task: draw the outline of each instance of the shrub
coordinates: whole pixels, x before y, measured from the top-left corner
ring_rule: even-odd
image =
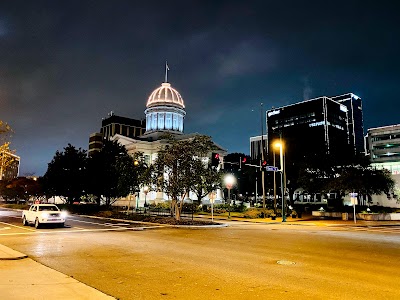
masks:
[[[256,208],[249,208],[244,212],[243,216],[246,218],[254,219],[256,218],[260,218],[262,215],[262,209]]]
[[[233,205],[232,211],[239,212],[245,212],[247,208],[246,207],[243,203],[238,204],[240,205]]]

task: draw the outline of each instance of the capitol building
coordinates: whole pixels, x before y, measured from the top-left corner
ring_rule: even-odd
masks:
[[[165,133],[169,133],[177,140],[183,140],[190,139],[199,134],[199,133],[184,134],[185,105],[184,101],[180,93],[175,89],[171,85],[167,80],[167,75],[166,80],[149,95],[144,113],[145,115],[145,122],[115,115],[112,111],[107,119],[103,119],[102,124],[101,132],[92,134],[89,140],[89,155],[93,152],[101,149],[101,140],[105,138],[117,141],[126,148],[128,153],[133,156],[135,152],[143,152],[146,164],[150,165],[154,162],[160,149],[168,144],[168,140],[164,139]],[[143,207],[145,202],[145,197],[147,203],[157,203],[169,200],[167,195],[162,192],[151,191],[145,194],[142,188],[138,195],[130,195],[117,201],[116,205],[127,205],[134,206]],[[215,150],[212,151],[219,153],[222,160],[228,152],[214,142]],[[222,192],[218,189],[215,203],[222,202]],[[186,201],[198,200],[194,193],[190,193]],[[205,203],[209,203],[209,199],[206,197],[201,200]],[[208,159],[212,156],[210,152]]]

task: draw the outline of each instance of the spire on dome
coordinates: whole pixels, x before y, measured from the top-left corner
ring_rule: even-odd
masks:
[[[168,80],[168,71],[170,70],[168,66],[167,60],[166,59],[165,68],[165,81],[167,84]]]

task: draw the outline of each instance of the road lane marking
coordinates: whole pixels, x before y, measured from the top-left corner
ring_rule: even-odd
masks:
[[[142,231],[147,228],[154,228],[152,227],[143,227],[127,228],[120,227],[116,228],[112,228],[98,229],[93,229],[73,230],[67,230],[47,231],[43,231],[39,230],[32,232],[26,233],[28,232],[22,233],[8,233],[0,234],[0,236],[24,235],[35,234],[50,234],[71,233],[92,232],[117,231]]]
[[[118,226],[122,223],[115,223],[117,224],[109,223],[99,223],[88,221],[79,220],[71,218],[68,218],[68,220],[72,220],[70,221],[85,223],[95,225],[102,225],[108,227],[115,227],[120,228],[124,228],[126,227],[122,227]],[[159,226],[160,227],[165,227],[162,225],[154,224],[156,225],[150,227],[155,227]],[[127,226],[132,225],[129,222],[125,223],[122,224],[128,224],[122,226]],[[139,226],[142,227],[144,226]]]
[[[22,229],[29,231],[36,231],[32,229],[31,229],[21,226],[14,225],[9,223],[1,222],[0,222],[1,224],[5,224],[11,226]]]

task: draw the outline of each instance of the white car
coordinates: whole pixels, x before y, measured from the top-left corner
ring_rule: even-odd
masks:
[[[52,204],[33,204],[29,209],[22,212],[22,220],[24,227],[30,224],[34,224],[35,228],[39,228],[41,224],[54,224],[60,227],[64,227],[65,222],[67,214],[66,212],[62,212],[56,205]]]

